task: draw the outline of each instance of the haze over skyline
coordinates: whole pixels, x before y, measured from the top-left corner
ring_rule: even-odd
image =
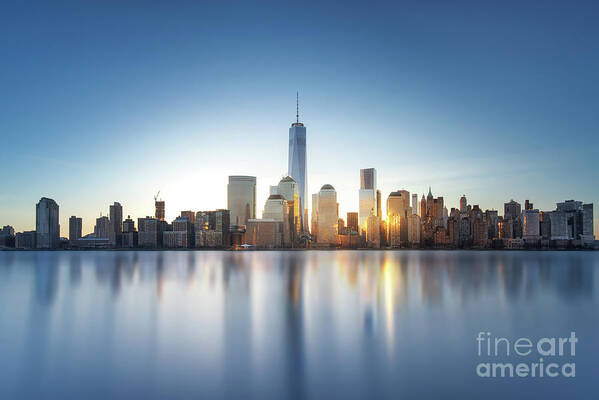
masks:
[[[444,196],[448,208],[457,207],[460,195],[466,193],[469,203],[502,210],[504,201],[529,199],[541,210],[554,208],[556,202],[571,198],[599,204],[598,132],[599,50],[598,5],[593,2],[481,4],[473,1],[450,4],[319,3],[315,5],[277,2],[252,5],[241,2],[124,5],[114,2],[76,4],[24,2],[5,6],[0,42],[3,53],[0,106],[1,156],[8,167],[0,193],[0,224],[12,224],[17,231],[35,229],[35,204],[43,195],[58,201],[62,236],[67,236],[69,215],[82,216],[84,233],[92,232],[95,219],[116,200],[123,205],[123,213],[134,218],[154,214],[154,195],[159,189],[166,204],[166,220],[172,220],[180,211],[225,208],[228,175],[257,176],[257,211],[260,216],[271,185],[287,174],[288,127],[295,121],[295,92],[300,91],[300,119],[307,127],[308,198],[327,182],[337,189],[341,216],[358,209],[359,169],[375,167],[384,201],[392,190],[405,189],[420,196],[431,186],[434,196]]]

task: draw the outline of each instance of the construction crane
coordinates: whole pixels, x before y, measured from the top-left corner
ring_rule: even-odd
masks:
[[[158,220],[164,221],[165,217],[165,205],[164,201],[160,200],[159,199],[160,189],[154,197],[155,203],[155,218],[160,219]]]

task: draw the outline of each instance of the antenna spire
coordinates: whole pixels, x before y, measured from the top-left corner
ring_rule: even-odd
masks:
[[[299,123],[299,92],[296,92],[296,123]]]

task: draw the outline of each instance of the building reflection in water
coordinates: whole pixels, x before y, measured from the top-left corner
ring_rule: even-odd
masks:
[[[0,253],[0,290],[25,296],[25,327],[21,351],[33,378],[41,381],[57,354],[74,358],[68,347],[86,331],[101,365],[109,369],[116,361],[151,365],[155,380],[173,368],[180,373],[171,381],[191,377],[196,369],[212,379],[204,384],[203,394],[246,397],[248,390],[258,397],[282,396],[296,398],[310,397],[330,378],[312,372],[342,364],[335,379],[351,379],[358,373],[374,388],[385,380],[384,373],[374,376],[367,369],[380,370],[380,363],[386,363],[388,372],[410,352],[409,344],[421,336],[434,335],[438,325],[450,321],[452,332],[463,333],[478,328],[478,319],[492,317],[532,325],[545,313],[557,312],[545,308],[549,302],[553,308],[567,313],[572,308],[587,310],[596,303],[594,270],[596,253],[577,252],[341,251],[155,252],[28,252]],[[58,353],[50,348],[57,342],[67,350]],[[27,284],[19,291],[15,289],[25,275]]]

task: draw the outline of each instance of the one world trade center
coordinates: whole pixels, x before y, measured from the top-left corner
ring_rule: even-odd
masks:
[[[298,190],[301,203],[303,227],[306,231],[307,223],[307,180],[306,157],[306,128],[303,123],[299,123],[299,103],[297,94],[296,99],[296,122],[292,124],[289,130],[289,144],[288,167],[288,173],[296,182],[298,186]]]

